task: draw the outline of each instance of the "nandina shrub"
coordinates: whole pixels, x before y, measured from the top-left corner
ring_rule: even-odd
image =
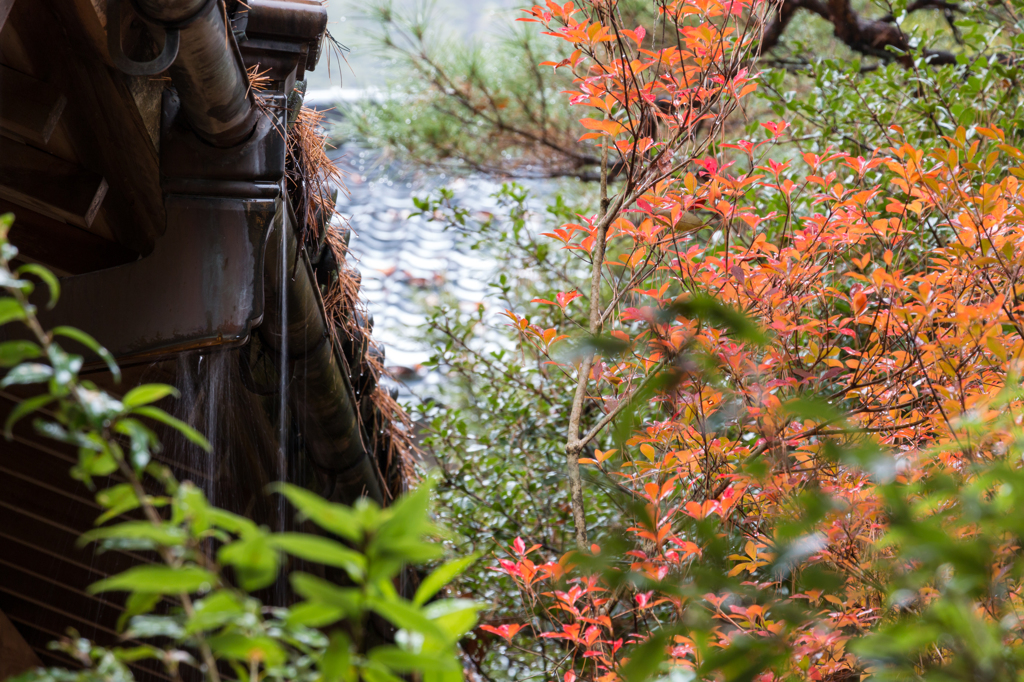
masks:
[[[1015,679],[1019,665],[1019,597],[1020,399],[1016,386],[1024,340],[1021,269],[1021,152],[997,127],[959,128],[932,150],[911,146],[897,125],[887,130],[891,145],[867,157],[825,148],[790,158],[776,150],[788,132],[786,122],[766,123],[757,139],[742,139],[730,117],[758,84],[745,66],[759,38],[765,7],[760,3],[684,0],[661,3],[658,26],[625,28],[609,2],[537,6],[526,17],[573,46],[572,57],[545,65],[573,70],[571,102],[592,112],[581,119],[583,137],[595,140],[604,156],[601,209],[547,233],[565,254],[591,263],[590,278],[534,301],[564,313],[553,326],[533,324],[529,315],[506,311],[526,353],[576,377],[564,438],[577,550],[560,556],[518,538],[494,568],[514,580],[522,598],[522,619],[483,626],[515,647],[530,637],[557,642],[544,668],[571,679],[643,679],[669,667],[712,679],[799,678],[846,680],[859,675]],[[588,525],[581,467],[593,467],[635,501],[624,538]]]

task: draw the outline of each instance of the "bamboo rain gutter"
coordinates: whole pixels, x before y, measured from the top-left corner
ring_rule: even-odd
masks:
[[[180,97],[185,115],[199,136],[215,146],[230,147],[245,140],[251,133],[259,113],[250,91],[248,79],[232,34],[225,22],[226,18],[221,0],[134,0],[134,5],[147,22],[171,28],[180,27],[180,44],[177,56],[170,69],[170,75]]]

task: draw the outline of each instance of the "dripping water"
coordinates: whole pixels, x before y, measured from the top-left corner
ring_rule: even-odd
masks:
[[[226,426],[222,418],[221,407],[230,401],[229,386],[230,356],[225,351],[201,354],[181,355],[177,358],[176,387],[180,393],[180,399],[175,401],[175,416],[198,429],[210,441],[211,448],[210,453],[182,437],[173,437],[171,442],[172,456],[176,466],[181,468],[183,475],[201,489],[211,504],[220,505],[219,477],[218,462],[222,460],[229,446],[228,439],[223,432]]]
[[[278,472],[279,480],[284,481],[287,450],[288,425],[287,421],[288,383],[288,307],[287,303],[288,271],[287,243],[288,231],[282,223],[281,236],[281,267],[280,318],[281,322],[280,337],[279,430],[279,447]]]
[[[288,257],[287,253],[288,239],[287,221],[282,221],[280,252],[281,256],[280,271],[280,329],[279,402],[278,445],[275,476],[279,482],[287,481],[287,463],[289,434],[288,413],[289,364],[288,335]],[[279,531],[286,531],[286,507],[285,498],[281,495],[276,495],[276,519]],[[283,606],[287,603],[287,587],[284,580],[278,580],[274,588],[276,604]]]

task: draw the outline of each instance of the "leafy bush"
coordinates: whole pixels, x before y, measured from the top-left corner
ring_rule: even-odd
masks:
[[[408,566],[437,560],[443,551],[434,539],[440,532],[429,519],[430,485],[425,485],[384,510],[364,498],[351,507],[330,503],[307,490],[282,482],[271,486],[322,533],[273,533],[245,518],[210,505],[201,491],[189,481],[178,482],[167,468],[151,458],[160,445],[151,423],[171,426],[197,445],[210,448],[203,435],[151,404],[177,392],[171,385],[137,385],[118,399],[78,376],[84,357],[65,351],[57,339],[73,339],[106,360],[115,376],[119,373],[112,357],[87,334],[65,327],[44,331],[28,298],[35,286],[29,275],[46,283],[51,307],[59,297],[59,281],[34,263],[10,269],[18,251],[6,239],[14,216],[0,215],[0,284],[10,295],[0,299],[0,324],[21,323],[30,339],[0,343],[2,365],[10,368],[0,386],[22,385],[41,388],[41,393],[20,403],[7,419],[6,432],[20,419],[38,412],[33,425],[40,433],[78,448],[79,460],[71,475],[91,486],[95,478],[118,474],[123,482],[98,491],[95,499],[106,510],[81,540],[105,548],[147,552],[154,560],[92,584],[91,593],[126,593],[125,608],[120,624],[126,636],[151,643],[115,648],[99,647],[73,634],[55,645],[83,665],[83,670],[41,669],[22,674],[18,681],[47,680],[58,682],[133,679],[129,664],[151,659],[177,680],[183,665],[201,668],[207,680],[216,682],[227,669],[237,680],[395,681],[412,674],[427,682],[463,679],[455,643],[474,626],[479,605],[463,599],[435,598],[475,557],[468,557],[441,566],[421,581],[411,600],[398,592],[395,578]],[[289,571],[287,578],[300,601],[287,607],[266,607],[254,593],[277,583],[285,560],[301,561],[308,571]],[[369,636],[370,618],[382,618],[397,630],[393,645]]]
[[[602,2],[538,5],[528,15],[559,43],[548,60],[573,78],[566,97],[583,112],[578,131],[605,160],[599,197],[541,233],[508,239],[518,250],[493,283],[518,347],[493,349],[480,339],[485,314],[447,311],[432,326],[447,339],[437,360],[458,376],[460,413],[433,411],[432,453],[447,471],[446,512],[476,549],[520,524],[523,539],[506,540],[495,570],[519,592],[518,603],[502,594],[505,584],[472,572],[465,583],[494,604],[476,635],[473,655],[488,676],[613,680],[667,677],[735,680],[888,678],[1007,679],[1019,675],[1020,537],[1015,521],[1020,460],[1020,353],[1024,348],[1020,140],[1015,139],[1018,107],[989,106],[994,101],[1016,101],[1015,62],[995,63],[975,81],[952,64],[938,75],[924,62],[878,72],[893,81],[863,106],[841,103],[870,146],[827,147],[842,130],[761,119],[743,133],[734,118],[766,81],[746,69],[770,14],[762,3],[662,2],[660,24],[634,28]],[[811,99],[787,111],[823,109]],[[472,443],[489,447],[467,456]]]

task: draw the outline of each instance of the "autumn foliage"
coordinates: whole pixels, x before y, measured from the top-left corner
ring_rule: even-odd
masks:
[[[992,630],[995,650],[1016,651],[1020,644],[1019,528],[1001,524],[1012,507],[997,504],[1013,476],[1021,410],[1018,379],[1024,346],[1023,153],[998,127],[958,128],[935,148],[915,149],[896,125],[887,129],[888,146],[864,157],[831,148],[798,153],[777,144],[787,136],[786,121],[769,123],[751,140],[733,122],[758,81],[750,69],[769,7],[752,0],[661,0],[658,26],[622,27],[612,2],[534,6],[523,20],[574,46],[571,58],[545,65],[573,71],[575,90],[566,94],[581,111],[580,135],[601,147],[606,188],[600,213],[561,226],[546,235],[567,255],[593,264],[592,278],[537,303],[561,308],[563,324],[548,328],[506,311],[525,348],[579,378],[573,414],[567,416],[567,467],[594,467],[638,503],[620,541],[581,526],[587,493],[575,476],[578,550],[557,558],[517,538],[493,568],[513,579],[523,600],[523,622],[483,626],[512,645],[530,636],[561,642],[557,659],[565,681],[639,679],[655,673],[654,653],[707,679],[852,679],[897,669],[953,675],[983,663],[976,651],[968,662],[954,625],[943,626],[897,655],[871,637],[935,623],[951,594],[977,632]],[[969,562],[912,552],[930,532],[972,553],[982,580],[963,586]]]

